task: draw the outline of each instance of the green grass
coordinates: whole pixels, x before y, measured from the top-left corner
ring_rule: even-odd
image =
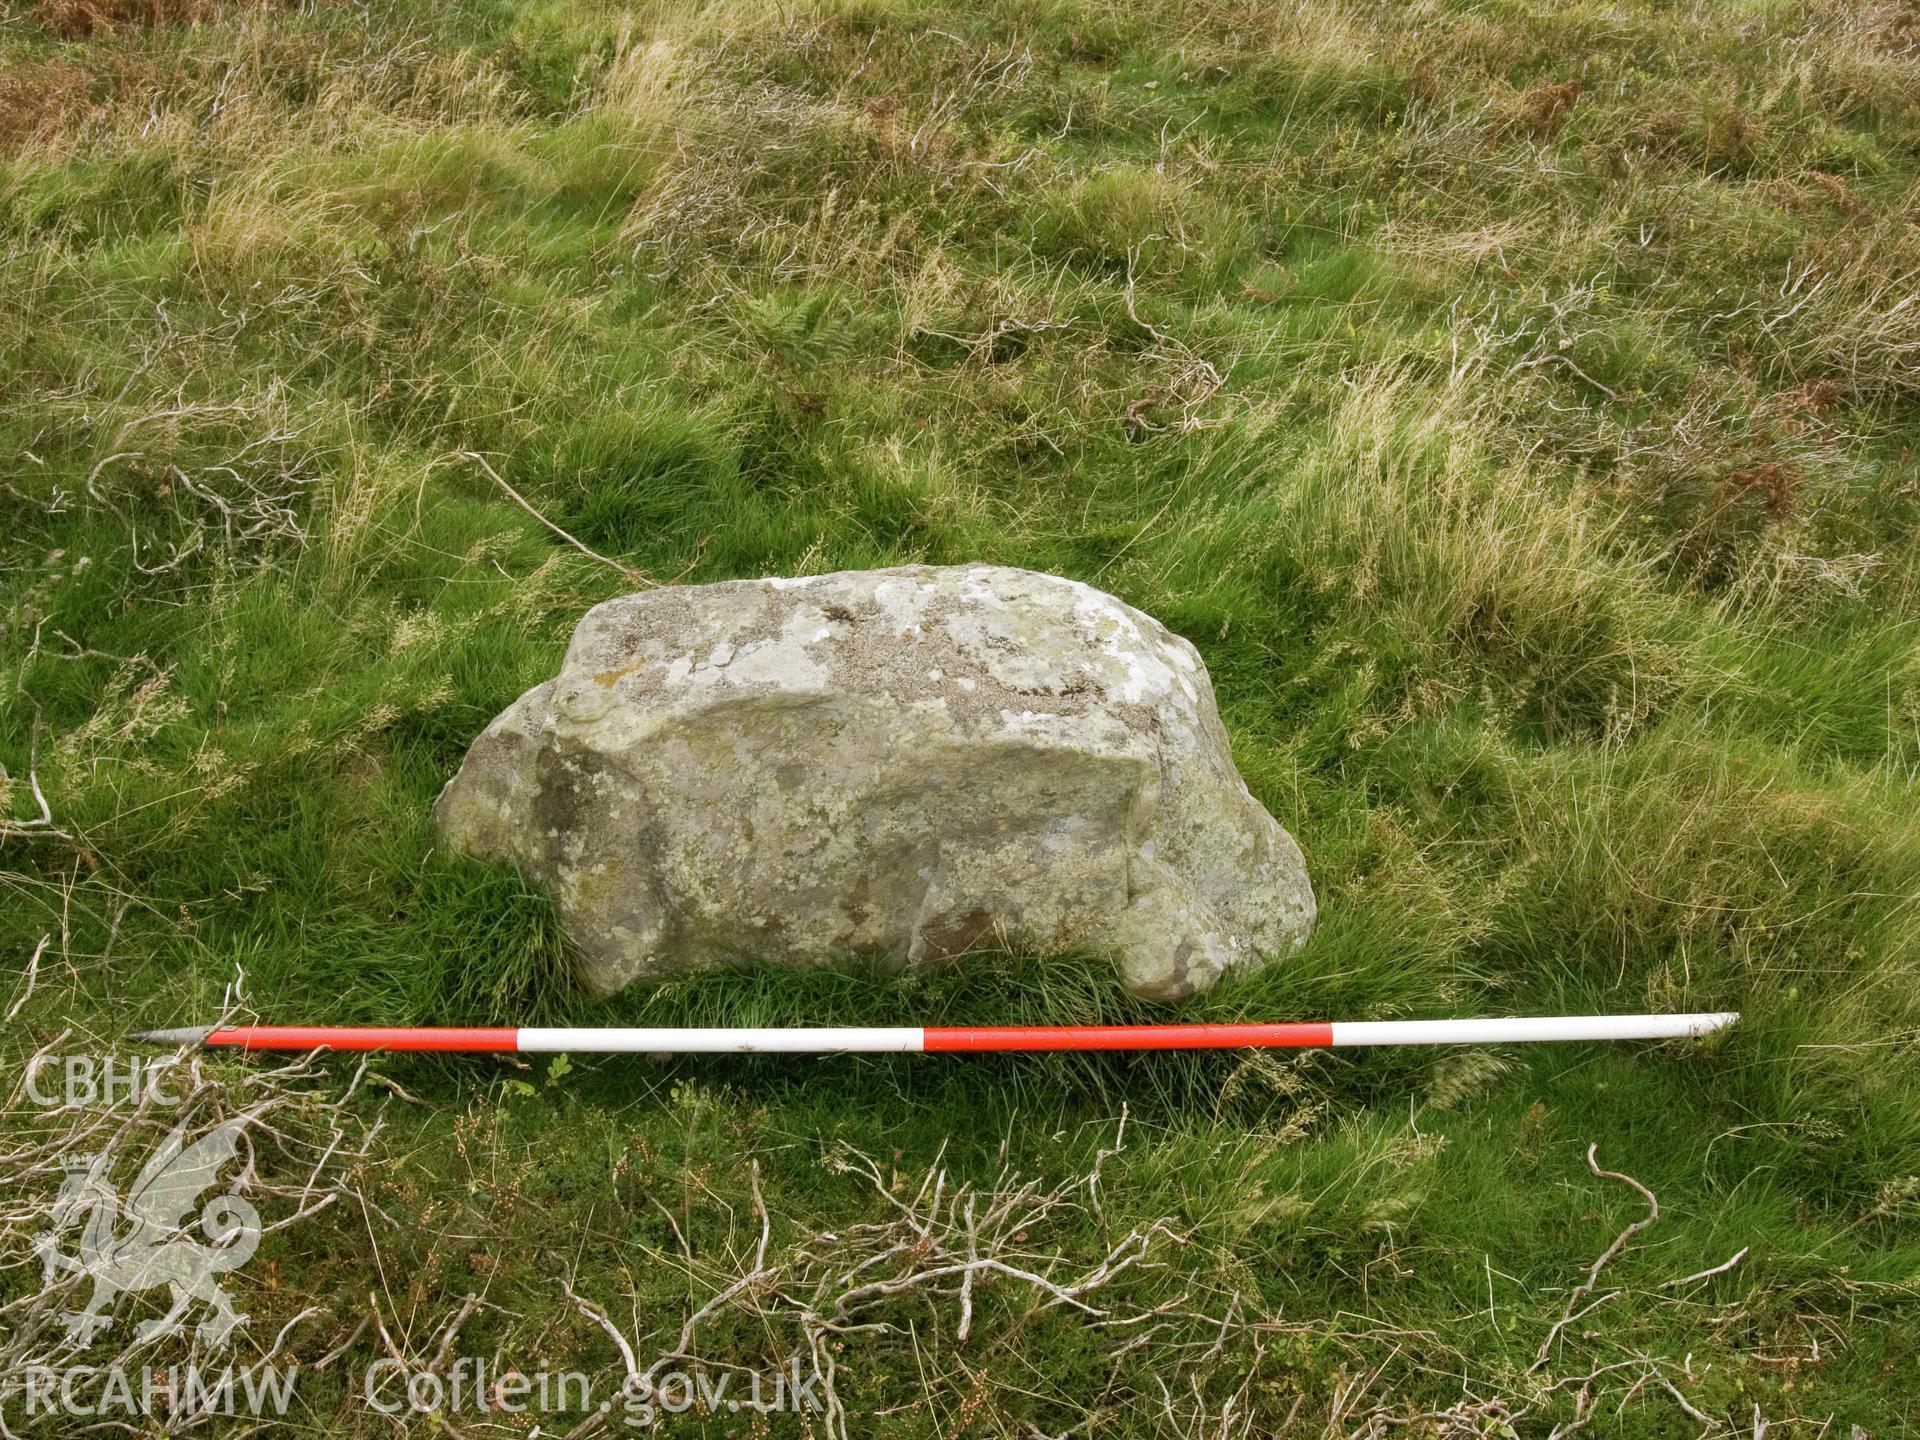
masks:
[[[1528,1435],[1584,1415],[1574,1379],[1595,1369],[1589,1434],[1691,1437],[1706,1428],[1642,1375],[1651,1356],[1699,1412],[1740,1432],[1906,1434],[1920,1393],[1920,966],[1920,462],[1920,65],[1912,7],[1018,3],[306,5],[34,0],[0,31],[0,817],[0,964],[9,969],[9,1068],[69,1026],[103,1050],[126,1028],[209,1016],[238,972],[259,1014],[320,1022],[931,1023],[1739,1008],[1740,1027],[1713,1043],[1454,1054],[589,1062],[544,1075],[481,1062],[382,1062],[421,1105],[394,1104],[363,1190],[393,1222],[335,1211],[275,1235],[236,1282],[261,1344],[306,1305],[305,1360],[349,1338],[369,1303],[428,1338],[471,1288],[487,1293],[462,1350],[612,1374],[616,1356],[554,1283],[563,1260],[590,1296],[662,1346],[713,1287],[653,1257],[750,1250],[749,1165],[758,1165],[780,1240],[885,1218],[872,1188],[821,1162],[851,1144],[902,1177],[1085,1176],[1128,1116],[1128,1145],[1103,1168],[1104,1215],[1065,1211],[1032,1245],[1077,1273],[1127,1229],[1165,1216],[1188,1238],[1153,1281],[1217,1316],[1231,1294],[1273,1322],[1202,1377],[1204,1405],[1312,1435],[1500,1396]],[[979,958],[947,974],[712,975],[591,1005],[571,993],[554,917],[516,878],[436,851],[426,809],[482,725],[556,663],[583,609],[629,587],[516,507],[468,451],[584,543],[661,583],[979,558],[1087,579],[1156,615],[1202,649],[1247,782],[1305,847],[1323,918],[1303,954],[1166,1013],[1127,1000],[1098,960]],[[999,1298],[975,1356],[928,1347],[925,1309],[843,1342],[853,1433],[952,1434],[1182,1434],[1147,1347],[1110,1375],[1099,1328]],[[1587,1148],[1658,1193],[1662,1215],[1601,1278],[1626,1289],[1528,1371],[1567,1294],[1642,1202],[1585,1166]],[[369,1334],[301,1392],[306,1430],[389,1433],[340,1377],[384,1353]],[[29,1226],[7,1222],[0,1304],[33,1289]],[[717,1354],[757,1364],[770,1341],[740,1328]],[[1666,1287],[1747,1247],[1729,1274]]]

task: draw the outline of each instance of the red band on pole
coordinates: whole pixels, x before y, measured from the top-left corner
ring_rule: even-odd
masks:
[[[1145,1026],[926,1028],[924,1049],[929,1052],[1153,1050],[1242,1047],[1269,1048],[1329,1047],[1333,1042],[1333,1026],[1326,1023],[1257,1023]]]
[[[227,1046],[250,1050],[309,1050],[324,1047],[340,1051],[390,1050],[424,1052],[517,1051],[519,1034],[517,1028],[303,1027],[279,1026],[242,1026],[215,1030],[202,1042],[209,1046]]]

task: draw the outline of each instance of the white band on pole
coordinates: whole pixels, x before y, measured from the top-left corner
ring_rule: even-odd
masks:
[[[1737,1020],[1735,1011],[1670,1015],[1651,1015],[1488,1018],[1332,1023],[1334,1047],[1382,1045],[1462,1044],[1678,1038],[1709,1034]]]

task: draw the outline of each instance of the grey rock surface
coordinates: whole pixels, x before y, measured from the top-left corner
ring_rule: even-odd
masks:
[[[1312,925],[1316,906],[1299,847],[1249,793],[1233,764],[1203,664],[1191,644],[1116,598],[1076,581],[1007,567],[913,567],[658,589],[603,602],[581,619],[558,677],[525,693],[480,735],[434,809],[445,840],[471,856],[510,862],[550,889],[596,991],[691,969],[747,962],[811,966],[867,955],[911,965],[990,946],[1035,953],[1074,949],[1111,955],[1130,991],[1171,1000],[1298,947]]]

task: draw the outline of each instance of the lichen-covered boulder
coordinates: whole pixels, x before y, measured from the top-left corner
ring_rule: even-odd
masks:
[[[914,964],[990,946],[1034,953],[1071,949],[1111,955],[1127,988],[1151,998],[1178,998],[1299,945],[1316,908],[1299,847],[1248,792],[1233,764],[1204,667],[1192,645],[1113,597],[1076,581],[1016,569],[973,565],[892,569],[650,590],[597,605],[577,626],[559,678],[528,691],[486,729],[436,803],[436,822],[451,845],[474,856],[511,862],[549,888],[595,990],[689,969],[752,961],[811,967],[858,955]]]

